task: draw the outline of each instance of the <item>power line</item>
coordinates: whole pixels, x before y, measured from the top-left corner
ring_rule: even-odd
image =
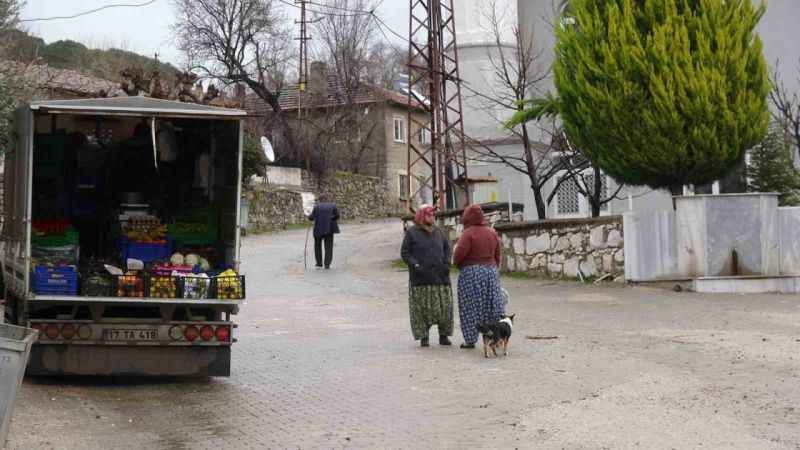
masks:
[[[307,11],[312,13],[336,17],[355,17],[363,15],[367,15],[371,13],[367,11],[359,12],[354,12],[350,14],[338,13],[315,10],[308,8],[306,8]],[[283,4],[295,8],[299,9],[302,7],[287,0],[277,0]]]
[[[147,6],[156,2],[158,0],[152,0],[138,4],[116,4],[106,5],[98,8],[68,16],[59,16],[42,18],[22,19],[18,22],[31,22],[46,21],[77,18],[83,16],[95,13],[107,9],[125,7],[129,7],[134,8]]]

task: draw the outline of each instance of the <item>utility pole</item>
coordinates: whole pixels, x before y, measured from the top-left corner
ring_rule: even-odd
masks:
[[[409,0],[410,8],[409,33],[409,74],[408,99],[409,103],[407,139],[408,152],[406,196],[407,210],[412,211],[412,200],[415,195],[429,188],[433,195],[433,203],[441,210],[459,207],[458,194],[462,194],[467,205],[471,203],[467,173],[466,155],[461,96],[461,81],[459,71],[455,21],[452,0]],[[412,131],[415,126],[430,133],[430,144],[421,144]],[[418,120],[412,105],[419,105],[425,111],[425,119]],[[417,190],[413,189],[412,182],[416,175],[424,178]]]
[[[304,116],[302,112],[302,102],[306,89],[308,81],[308,59],[307,42],[310,38],[307,33],[307,0],[295,0],[295,3],[300,5],[300,20],[295,22],[300,25],[300,36],[294,39],[299,41],[300,45],[299,54],[298,79],[297,107],[298,111],[298,131],[303,147],[306,170],[310,172],[311,166],[310,155],[310,151],[307,138],[302,134],[302,130],[305,128],[303,122]]]

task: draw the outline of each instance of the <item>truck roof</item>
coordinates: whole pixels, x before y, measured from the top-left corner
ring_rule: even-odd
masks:
[[[235,119],[247,117],[247,111],[237,109],[225,108],[139,96],[131,97],[100,98],[90,99],[56,100],[35,101],[30,103],[30,110],[42,112],[100,115],[184,117],[228,119]]]

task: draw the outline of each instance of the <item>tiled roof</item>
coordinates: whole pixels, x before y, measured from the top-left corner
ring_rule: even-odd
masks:
[[[316,109],[344,106],[351,104],[357,105],[390,102],[408,108],[411,104],[415,108],[421,109],[418,102],[410,102],[406,94],[371,85],[362,84],[348,97],[346,90],[335,75],[328,75],[327,80],[327,96],[312,94],[307,86],[306,92],[303,96],[301,105],[303,108]],[[296,111],[298,107],[298,89],[296,84],[282,91],[279,97],[279,103],[283,111]],[[246,101],[246,109],[252,113],[264,115],[272,113],[272,108],[255,94],[248,94]]]

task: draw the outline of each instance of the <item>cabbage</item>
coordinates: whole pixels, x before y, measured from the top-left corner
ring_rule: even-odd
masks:
[[[180,265],[184,265],[185,260],[184,256],[180,253],[176,252],[171,257],[170,261],[172,265],[176,265],[176,266]]]

